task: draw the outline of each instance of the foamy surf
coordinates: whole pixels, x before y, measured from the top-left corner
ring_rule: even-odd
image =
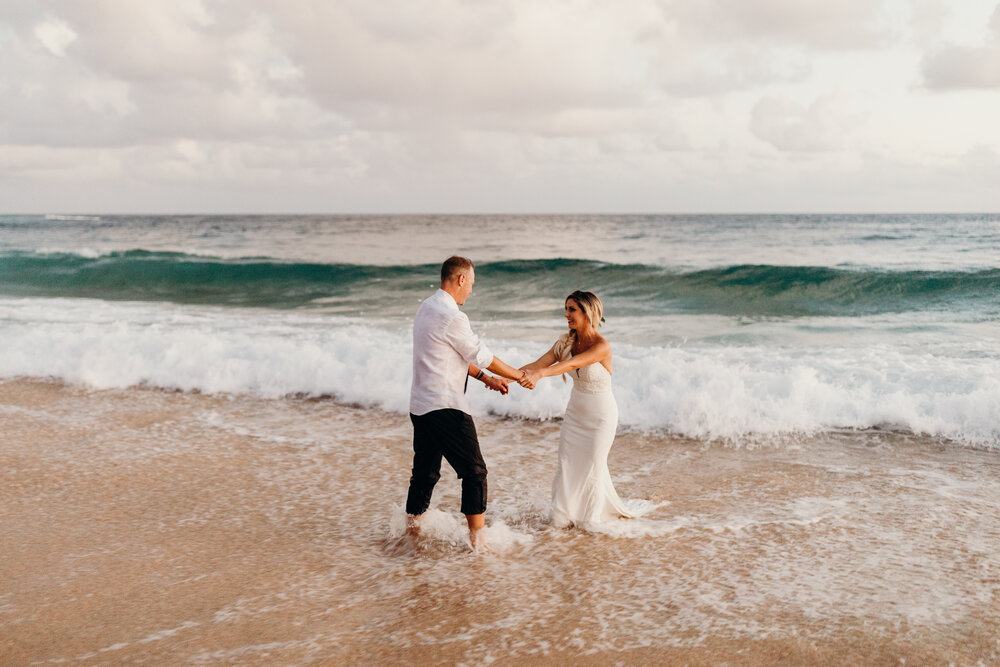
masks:
[[[672,346],[616,345],[613,385],[623,427],[662,430],[705,440],[750,441],[782,434],[807,434],[841,428],[890,428],[943,437],[965,444],[994,448],[1000,446],[1000,357],[976,340],[943,349],[885,342],[864,347],[778,347],[767,345],[714,346],[702,343]],[[0,377],[52,377],[100,388],[119,388],[140,385],[214,393],[246,394],[274,398],[291,395],[332,396],[338,400],[406,414],[411,368],[409,329],[356,319],[342,320],[318,314],[73,299],[0,299],[0,334],[5,344],[0,356]],[[494,414],[518,418],[549,419],[561,416],[571,387],[555,378],[541,382],[533,393],[514,386],[507,397],[470,384],[469,399],[476,414]],[[540,355],[548,344],[486,338],[496,355],[516,365]]]
[[[509,526],[501,519],[491,520],[488,525],[477,534],[477,547],[473,547],[470,541],[468,526],[463,516],[457,515],[434,508],[429,509],[419,518],[419,536],[413,537],[407,531],[409,518],[402,506],[393,506],[388,523],[387,538],[389,544],[396,549],[405,540],[411,551],[423,553],[434,550],[439,551],[444,547],[446,551],[474,551],[478,553],[490,553],[503,554],[531,545],[535,538],[530,534],[519,531]]]

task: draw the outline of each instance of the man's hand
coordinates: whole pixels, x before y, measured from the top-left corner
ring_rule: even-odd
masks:
[[[536,383],[542,376],[541,370],[530,370],[522,368],[524,375],[517,381],[521,386],[530,390],[535,388]]]
[[[486,387],[492,390],[500,392],[503,396],[509,392],[508,383],[506,379],[485,374],[482,380]]]

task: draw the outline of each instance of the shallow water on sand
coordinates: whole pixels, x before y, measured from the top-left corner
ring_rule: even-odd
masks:
[[[992,663],[1000,660],[1000,457],[995,453],[889,431],[836,431],[739,448],[653,433],[621,432],[609,460],[621,496],[650,502],[654,508],[641,519],[621,522],[597,532],[552,529],[545,523],[560,422],[477,418],[490,484],[488,553],[471,552],[458,510],[460,486],[445,465],[419,544],[400,535],[411,445],[406,416],[311,399],[266,399],[138,389],[94,391],[52,382],[17,380],[0,384],[0,515],[7,545],[0,559],[0,650],[16,663],[71,661],[86,664],[151,659],[176,663],[355,663],[594,662],[738,662]]]

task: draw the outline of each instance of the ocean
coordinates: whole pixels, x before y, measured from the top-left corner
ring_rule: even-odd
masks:
[[[256,486],[218,494],[182,519],[229,530],[249,501],[276,541],[298,539],[277,582],[250,595],[234,587],[216,607],[181,608],[172,619],[178,635],[156,635],[156,623],[134,635],[115,625],[101,640],[62,651],[44,648],[52,632],[30,625],[31,591],[0,595],[0,619],[39,635],[35,659],[69,659],[105,649],[139,660],[155,634],[179,662],[486,662],[774,662],[1000,662],[1000,214],[956,215],[632,215],[0,216],[0,384],[9,475],[35,449],[66,475],[100,477],[186,455],[182,476],[221,455],[254,451]],[[551,529],[545,520],[559,425],[571,386],[555,378],[501,396],[470,384],[469,395],[490,473],[490,554],[470,553],[458,508],[459,483],[444,473],[427,519],[428,548],[413,553],[401,538],[410,449],[407,409],[411,369],[410,321],[419,303],[436,289],[440,262],[455,253],[476,262],[476,287],[463,310],[494,353],[515,367],[536,359],[563,332],[562,301],[574,289],[594,290],[603,300],[621,422],[609,465],[620,495],[655,507],[647,516],[601,533]],[[227,623],[267,635],[267,642],[206,634]],[[291,614],[312,620],[276,632],[274,622]],[[112,532],[108,553],[133,542]],[[26,518],[17,535],[39,541]],[[213,564],[183,576],[211,576]],[[156,550],[132,545],[137,559]],[[129,410],[155,416],[136,422]]]

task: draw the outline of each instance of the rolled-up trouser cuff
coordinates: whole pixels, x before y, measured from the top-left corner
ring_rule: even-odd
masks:
[[[423,415],[410,415],[414,430],[413,446],[414,450],[413,466],[407,500],[407,513],[414,515],[422,514],[429,506],[433,489],[440,476],[441,458],[445,458],[462,481],[462,511],[464,515],[485,513],[487,498],[487,469],[483,460],[474,423],[470,415],[455,409],[443,409],[429,412]]]
[[[466,515],[475,515],[485,513],[487,496],[487,483],[486,474],[462,478],[462,497],[461,512]]]

